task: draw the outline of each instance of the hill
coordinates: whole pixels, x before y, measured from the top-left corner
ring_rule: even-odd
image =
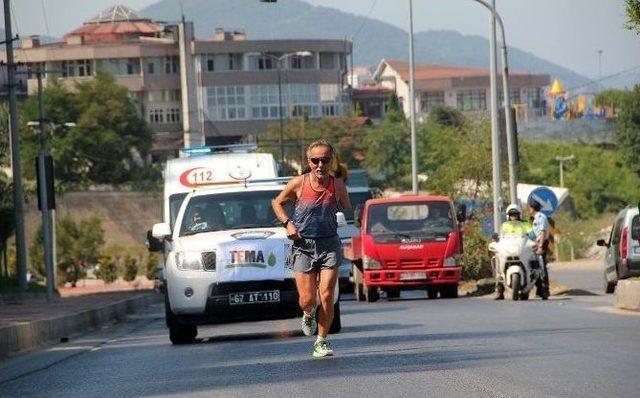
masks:
[[[354,37],[354,65],[375,66],[383,58],[408,59],[408,33],[386,22],[346,13],[332,8],[314,6],[299,0],[280,0],[276,3],[262,3],[258,1],[194,0],[179,1],[163,0],[139,11],[142,15],[161,21],[178,21],[183,11],[186,20],[194,22],[197,38],[212,37],[215,28],[244,29],[249,39],[308,38],[342,39]],[[489,42],[481,36],[463,35],[454,31],[427,31],[414,34],[415,57],[417,62],[423,62],[472,67],[488,67]],[[589,79],[568,69],[538,57],[531,53],[514,48],[509,48],[509,58],[510,68],[515,71],[546,74],[559,77],[568,89],[588,83]]]

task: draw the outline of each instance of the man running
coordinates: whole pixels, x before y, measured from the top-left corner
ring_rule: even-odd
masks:
[[[273,210],[286,229],[288,238],[293,240],[288,265],[293,268],[299,297],[299,305],[303,312],[301,324],[303,333],[309,337],[318,331],[318,336],[312,351],[313,357],[333,356],[333,351],[326,338],[334,315],[333,308],[334,292],[342,257],[342,247],[337,231],[336,213],[338,209],[349,210],[351,206],[345,185],[341,179],[333,177],[328,173],[335,154],[332,146],[326,140],[318,140],[309,145],[306,153],[310,171],[289,181],[282,191],[273,202]],[[295,203],[293,218],[289,217],[284,207],[289,202]],[[317,324],[315,317],[316,308],[319,312]],[[316,294],[319,293],[320,303],[316,303]]]

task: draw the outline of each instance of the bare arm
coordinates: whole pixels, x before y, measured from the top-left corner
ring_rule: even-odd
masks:
[[[335,183],[336,188],[336,193],[338,204],[342,210],[350,210],[352,206],[351,205],[346,186],[342,179],[335,178],[336,184]]]
[[[291,219],[290,218],[283,206],[291,201],[295,201],[297,197],[297,193],[300,189],[303,176],[298,176],[289,181],[283,189],[273,201],[272,203],[272,207],[276,216],[280,222],[284,222]],[[286,226],[287,233],[287,237],[294,240],[300,238],[297,229],[293,223],[289,221]]]

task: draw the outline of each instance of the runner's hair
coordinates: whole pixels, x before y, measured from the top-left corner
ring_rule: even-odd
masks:
[[[307,158],[311,157],[309,155],[312,149],[319,146],[324,146],[329,148],[332,158],[335,154],[335,151],[333,147],[327,140],[323,139],[319,139],[311,143],[308,147],[306,152]]]

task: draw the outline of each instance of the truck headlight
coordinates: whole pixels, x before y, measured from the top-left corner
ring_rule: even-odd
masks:
[[[177,268],[181,270],[202,270],[203,268],[201,257],[201,252],[197,251],[178,251],[175,256],[175,260]]]
[[[363,268],[369,270],[373,270],[382,269],[382,264],[377,260],[365,255],[364,258],[363,264]]]
[[[459,262],[459,255],[453,255],[453,256],[445,258],[443,262],[443,267],[457,266]]]

